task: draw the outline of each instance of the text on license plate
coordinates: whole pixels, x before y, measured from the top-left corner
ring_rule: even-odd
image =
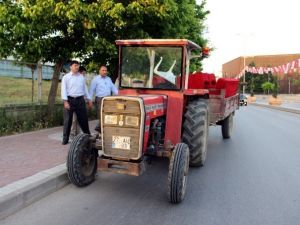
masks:
[[[122,136],[112,136],[112,148],[114,148],[125,149],[130,150],[130,137]]]

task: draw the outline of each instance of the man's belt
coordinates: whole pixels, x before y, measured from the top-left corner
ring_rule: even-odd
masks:
[[[85,96],[68,96],[68,99],[76,99],[83,98]]]

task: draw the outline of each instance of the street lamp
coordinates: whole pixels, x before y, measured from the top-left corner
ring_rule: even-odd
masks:
[[[243,66],[244,70],[243,83],[243,94],[245,94],[246,81],[245,78],[246,74],[246,70],[245,69],[246,65],[245,54],[243,57]]]
[[[240,36],[241,36],[243,40],[242,42],[243,46],[243,68],[244,72],[243,81],[243,94],[245,94],[246,80],[245,81],[246,71],[245,69],[246,65],[246,47],[247,41],[246,39],[252,36],[254,36],[254,33],[238,33],[235,35]]]

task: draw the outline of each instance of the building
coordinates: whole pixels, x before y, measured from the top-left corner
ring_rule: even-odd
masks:
[[[300,59],[300,54],[283,54],[279,55],[265,55],[251,56],[239,57],[228,62],[222,65],[222,71],[223,77],[233,78],[237,77],[242,74],[245,67],[254,64],[256,68],[264,67],[262,68],[273,67],[277,67],[288,64],[296,60]],[[280,74],[279,78],[280,88],[280,93],[300,93],[300,85],[298,84],[294,85],[293,80],[296,77],[300,78],[299,68],[295,74],[294,72],[292,77],[291,74]],[[300,67],[300,65],[297,66]]]

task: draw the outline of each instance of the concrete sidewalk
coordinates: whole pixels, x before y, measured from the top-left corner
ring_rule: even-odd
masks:
[[[295,109],[299,109],[300,111],[300,94],[289,95],[287,94],[281,94],[277,96],[282,100],[282,104],[280,107]],[[263,104],[268,104],[268,101],[271,96],[272,95],[255,95],[256,97],[256,103]]]
[[[282,99],[282,104],[279,106],[277,106],[269,105],[268,100],[270,96],[262,95],[257,95],[256,98],[256,102],[250,103],[249,104],[273,109],[282,111],[300,114],[300,95],[281,95],[278,97]]]
[[[68,183],[65,164],[68,151],[70,145],[62,145],[62,127],[56,127],[37,131],[14,135],[0,137],[0,175],[0,219],[1,219],[28,205],[42,197],[62,187]],[[92,131],[95,126],[97,121],[90,121],[90,130]]]

